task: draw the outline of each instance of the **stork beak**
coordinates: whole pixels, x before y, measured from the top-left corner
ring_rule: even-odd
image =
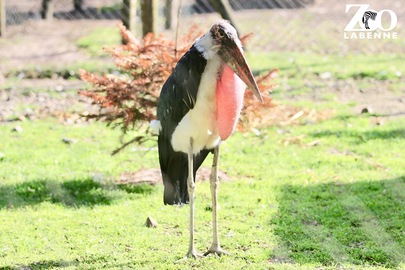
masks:
[[[244,56],[242,51],[236,43],[232,40],[228,40],[222,47],[219,53],[220,56],[228,65],[253,92],[256,97],[263,103],[263,100],[260,92],[258,88],[257,84]]]

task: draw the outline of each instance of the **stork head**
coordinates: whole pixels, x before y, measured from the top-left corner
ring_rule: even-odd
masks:
[[[205,35],[209,35],[212,40],[212,46],[211,48],[215,50],[219,56],[240,78],[253,92],[256,97],[261,101],[263,101],[261,94],[258,88],[257,84],[244,56],[242,47],[241,42],[239,39],[235,28],[225,20],[221,20],[213,25],[209,32]]]

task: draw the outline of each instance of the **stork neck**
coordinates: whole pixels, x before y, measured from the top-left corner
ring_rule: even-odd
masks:
[[[199,38],[195,41],[194,45],[198,51],[202,53],[203,57],[207,60],[214,58],[217,54],[220,48],[220,45],[215,45],[212,38],[210,34],[205,34]]]

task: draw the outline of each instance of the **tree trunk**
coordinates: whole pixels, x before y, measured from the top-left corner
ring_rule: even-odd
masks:
[[[52,0],[42,0],[42,2],[41,15],[42,19],[51,20],[53,19],[54,9],[54,1]]]
[[[85,0],[74,0],[74,10],[78,11],[82,11],[83,9],[83,1]]]
[[[217,12],[221,15],[222,18],[228,20],[233,26],[237,31],[238,29],[233,18],[232,13],[233,12],[228,0],[209,0],[209,2],[211,5],[215,10]]]
[[[157,28],[158,6],[158,0],[141,0],[141,8],[142,28],[142,32],[144,36],[148,33],[152,32],[152,33],[156,34],[157,32]]]
[[[178,18],[177,17],[178,10],[179,6],[179,1],[177,0],[166,0],[164,11],[165,19],[165,29],[173,29],[173,27],[176,27]]]
[[[6,15],[5,0],[0,0],[0,37],[4,37],[6,34]]]
[[[135,36],[137,36],[135,32],[136,31],[135,26],[136,28],[136,8],[137,0],[123,0],[122,11],[121,9],[122,15],[122,22],[125,27]]]

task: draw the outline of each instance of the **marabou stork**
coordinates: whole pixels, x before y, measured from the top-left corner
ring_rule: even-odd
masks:
[[[244,92],[247,85],[254,93],[257,98],[262,101],[260,92],[243,54],[242,46],[235,29],[227,21],[221,20],[213,25],[211,29],[197,40],[179,61],[174,70],[163,86],[157,108],[157,119],[151,123],[152,128],[158,133],[158,148],[161,171],[164,184],[164,203],[172,205],[190,203],[190,241],[187,257],[196,257],[196,251],[194,245],[194,194],[196,189],[194,180],[197,170],[210,152],[214,154],[210,183],[212,199],[213,231],[213,241],[211,247],[205,254],[214,253],[219,255],[227,253],[221,249],[218,237],[217,206],[218,180],[217,175],[220,143],[225,140],[233,133],[242,107]]]

